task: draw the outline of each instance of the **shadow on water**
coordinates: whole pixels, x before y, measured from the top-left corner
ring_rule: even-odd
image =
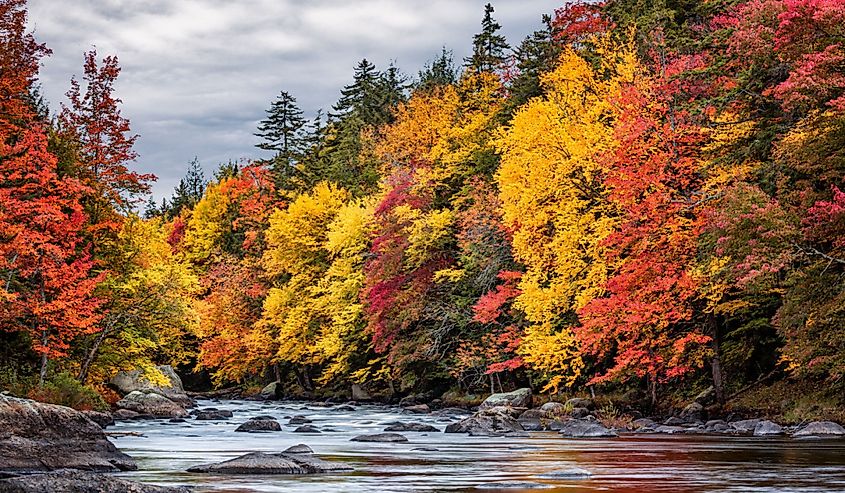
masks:
[[[625,436],[614,439],[582,440],[565,439],[554,433],[532,433],[526,438],[492,438],[440,433],[405,433],[408,443],[362,443],[349,441],[358,434],[381,432],[388,421],[422,422],[442,429],[452,420],[428,415],[408,415],[395,408],[362,405],[351,411],[328,407],[315,407],[300,403],[261,403],[240,401],[200,402],[200,406],[232,410],[235,416],[227,421],[189,421],[181,424],[156,421],[119,423],[113,430],[142,432],[144,437],[123,436],[112,439],[116,445],[139,461],[139,471],[123,474],[128,478],[164,485],[189,485],[199,492],[401,492],[420,491],[479,492],[483,491],[616,492],[845,492],[845,440],[794,440],[786,438],[764,439],[708,436]],[[307,443],[323,459],[346,462],[356,469],[350,473],[301,476],[223,476],[186,473],[187,467],[229,459],[253,451],[278,452],[298,443]],[[257,415],[272,415],[282,423],[283,432],[254,434],[233,432],[239,424]],[[306,415],[318,429],[334,429],[320,434],[294,433],[295,425],[288,425],[286,416]],[[589,471],[590,477],[578,479],[560,475],[576,468]]]

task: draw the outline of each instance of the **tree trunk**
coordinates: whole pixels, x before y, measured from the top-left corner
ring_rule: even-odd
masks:
[[[42,338],[41,342],[45,350],[41,355],[41,362],[39,376],[39,388],[43,388],[46,378],[48,362],[48,358],[46,350],[46,347],[48,336],[47,330],[46,329],[42,331]]]
[[[718,328],[718,321],[713,313],[708,315],[708,324],[710,328],[713,348],[713,356],[711,360],[712,376],[715,396],[717,404],[721,406],[725,404],[724,382],[724,374],[721,366],[720,349],[720,336]]]
[[[108,328],[104,328],[98,335],[94,342],[94,343],[82,364],[78,378],[79,382],[84,385],[86,382],[91,365],[96,358],[99,348],[106,338],[108,332]]]

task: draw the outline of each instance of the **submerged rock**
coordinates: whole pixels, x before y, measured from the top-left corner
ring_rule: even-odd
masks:
[[[487,409],[508,406],[506,407],[526,408],[531,407],[531,390],[528,388],[522,388],[511,392],[505,393],[498,393],[490,395],[487,399],[484,400],[480,406],[480,409]]]
[[[440,430],[430,425],[415,422],[411,423],[400,423],[395,423],[388,426],[383,430],[386,432],[439,432]]]
[[[821,436],[845,436],[845,428],[838,424],[830,421],[818,421],[810,423],[805,427],[794,433],[793,436],[798,437]]]
[[[195,414],[195,420],[202,421],[227,420],[233,416],[232,411],[226,410],[210,409],[205,410],[201,410]]]
[[[573,438],[593,438],[616,437],[616,433],[597,422],[590,420],[577,420],[573,419],[565,422],[559,431],[560,435]]]
[[[254,452],[229,460],[218,463],[191,467],[187,472],[227,474],[313,474],[348,471],[354,469],[346,464],[325,461],[309,453],[270,453]]]
[[[152,392],[144,392],[135,390],[131,392],[115,404],[119,409],[125,409],[136,412],[140,414],[146,414],[161,418],[184,417],[188,415],[187,411],[180,405],[162,395]]]
[[[17,398],[0,394],[0,471],[11,472],[25,472],[48,471],[59,469],[79,469],[101,472],[112,472],[138,469],[133,459],[116,448],[106,437],[101,427],[76,410],[66,407]]]
[[[321,433],[319,429],[312,425],[305,425],[297,427],[293,432],[296,433],[310,433],[314,434]]]
[[[379,434],[373,434],[357,436],[351,439],[351,441],[360,442],[393,443],[406,442],[409,440],[404,436],[397,433],[381,433]]]
[[[420,404],[418,405],[413,405],[404,407],[404,411],[408,413],[426,414],[431,412],[430,407],[426,404]]]
[[[293,417],[289,419],[288,424],[291,425],[300,425],[312,423],[312,420],[309,419],[304,416],[299,415]]]
[[[149,485],[107,475],[86,471],[76,471],[65,470],[48,473],[18,476],[0,480],[0,491],[11,493],[48,493],[52,492],[73,493],[190,493],[190,489]]]
[[[473,436],[495,436],[502,435],[519,434],[525,431],[522,425],[513,417],[507,412],[499,408],[493,408],[480,410],[475,414],[456,423],[449,424],[444,431],[447,433],[467,433]]]

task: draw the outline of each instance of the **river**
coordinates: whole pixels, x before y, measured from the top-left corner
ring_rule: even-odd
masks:
[[[358,434],[382,432],[386,422],[396,421],[428,423],[442,429],[456,418],[403,414],[400,408],[358,404],[353,412],[301,402],[222,401],[200,401],[200,406],[232,410],[235,416],[227,421],[193,421],[172,424],[162,420],[120,422],[108,431],[140,433],[144,436],[116,436],[111,439],[121,449],[138,460],[139,470],[121,475],[131,479],[163,485],[189,485],[199,492],[310,492],[515,491],[523,489],[504,489],[505,483],[528,482],[547,491],[572,493],[589,492],[845,492],[845,440],[798,440],[786,438],[747,438],[715,436],[630,435],[612,439],[565,439],[553,432],[532,432],[528,438],[495,438],[439,433],[402,433],[410,439],[408,443],[362,443],[349,441]],[[253,451],[278,452],[298,443],[308,444],[321,458],[344,462],[354,467],[353,473],[301,476],[221,476],[186,473],[188,466],[225,460]],[[252,416],[272,415],[282,424],[283,432],[257,434],[234,432],[235,427]],[[294,433],[285,416],[305,415],[324,433],[318,434]],[[588,479],[552,479],[550,473],[579,467],[593,473]]]

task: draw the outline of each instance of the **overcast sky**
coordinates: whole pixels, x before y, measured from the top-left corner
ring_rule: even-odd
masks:
[[[136,168],[142,172],[153,172],[160,178],[153,188],[156,197],[168,196],[193,157],[197,155],[208,176],[220,161],[267,156],[253,146],[258,142],[252,133],[272,99],[283,89],[293,94],[309,117],[319,108],[329,108],[337,99],[339,90],[351,80],[353,68],[362,57],[383,68],[393,60],[404,72],[412,75],[443,46],[453,50],[457,63],[470,52],[472,35],[479,31],[485,0],[153,0],[29,0],[30,23],[38,40],[53,50],[53,55],[44,60],[41,77],[44,92],[54,112],[65,98],[71,76],[80,74],[84,52],[96,45],[99,55],[116,54],[122,67],[116,93],[124,102],[122,110],[140,136],[136,148],[140,155]],[[501,0],[494,3],[495,15],[511,45],[541,26],[541,16],[562,4],[562,0]]]

